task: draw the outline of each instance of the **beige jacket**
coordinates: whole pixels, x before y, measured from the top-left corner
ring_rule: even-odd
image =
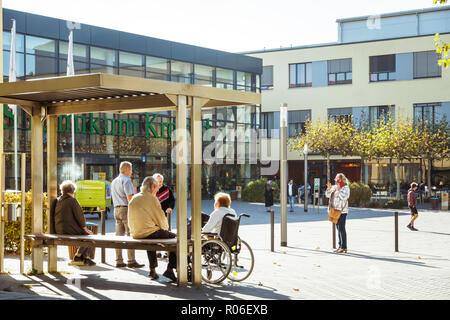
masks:
[[[128,207],[128,220],[131,236],[136,239],[142,239],[159,230],[168,230],[168,222],[157,198],[147,192],[140,192],[132,197]]]

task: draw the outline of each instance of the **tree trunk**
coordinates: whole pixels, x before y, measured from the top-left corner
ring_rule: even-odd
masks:
[[[330,166],[330,156],[331,155],[327,154],[327,183],[329,183],[331,179]]]
[[[397,190],[396,197],[399,201],[400,199],[400,169],[401,163],[400,158],[397,163]]]
[[[428,158],[428,166],[427,171],[428,169],[427,179],[427,183],[429,192],[431,193],[431,186],[432,188],[431,181],[431,175],[432,163],[432,159],[430,158]]]
[[[393,175],[392,162],[392,158],[390,158],[389,161],[389,184],[388,188],[389,196],[391,196],[392,191]]]
[[[364,159],[365,158],[361,157],[360,168],[360,182],[363,183],[364,183]]]

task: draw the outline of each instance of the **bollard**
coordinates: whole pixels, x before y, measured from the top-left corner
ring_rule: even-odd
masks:
[[[169,228],[168,230],[171,231],[171,213],[167,213],[168,224]]]
[[[107,214],[106,207],[105,210],[101,212],[101,235],[105,235],[105,215]],[[104,263],[105,263],[105,256],[106,256],[105,252],[105,248],[101,248],[101,262]]]
[[[274,210],[272,210],[270,211],[271,219],[271,252],[274,252]]]
[[[399,252],[398,247],[398,212],[396,212],[394,213],[394,217],[395,223],[394,221],[395,229],[395,252]]]
[[[333,249],[336,249],[336,230],[335,225],[332,221],[331,226],[332,224],[332,237]]]

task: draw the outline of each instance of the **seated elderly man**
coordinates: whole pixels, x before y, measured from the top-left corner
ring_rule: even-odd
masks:
[[[76,235],[89,235],[93,233],[87,229],[85,217],[82,209],[78,201],[73,197],[76,190],[76,186],[72,181],[68,180],[59,185],[62,194],[57,200],[54,215],[55,231],[57,234]],[[95,262],[90,259],[95,248],[84,247],[80,247],[74,257],[73,261],[68,264],[73,265],[96,266]]]
[[[159,188],[157,180],[152,177],[146,177],[142,183],[139,193],[133,196],[129,204],[128,213],[129,224],[131,236],[136,239],[162,239],[175,238],[177,235],[169,231],[168,221],[156,195]],[[173,271],[176,266],[177,260],[175,252],[169,252],[169,262],[166,271],[162,274],[176,283],[177,279]],[[150,267],[150,271],[149,276],[154,280],[158,279],[159,277],[155,270],[158,265],[156,251],[147,251]]]

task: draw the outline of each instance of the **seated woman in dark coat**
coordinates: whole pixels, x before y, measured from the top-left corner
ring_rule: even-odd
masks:
[[[83,211],[78,201],[73,197],[76,190],[76,186],[72,181],[68,180],[59,185],[62,194],[58,199],[55,208],[54,217],[55,231],[57,234],[76,235],[89,235],[93,233],[86,228],[86,222]],[[68,265],[77,265],[92,266],[97,265],[90,258],[92,255],[92,251],[96,248],[80,247],[75,255],[74,260]]]

